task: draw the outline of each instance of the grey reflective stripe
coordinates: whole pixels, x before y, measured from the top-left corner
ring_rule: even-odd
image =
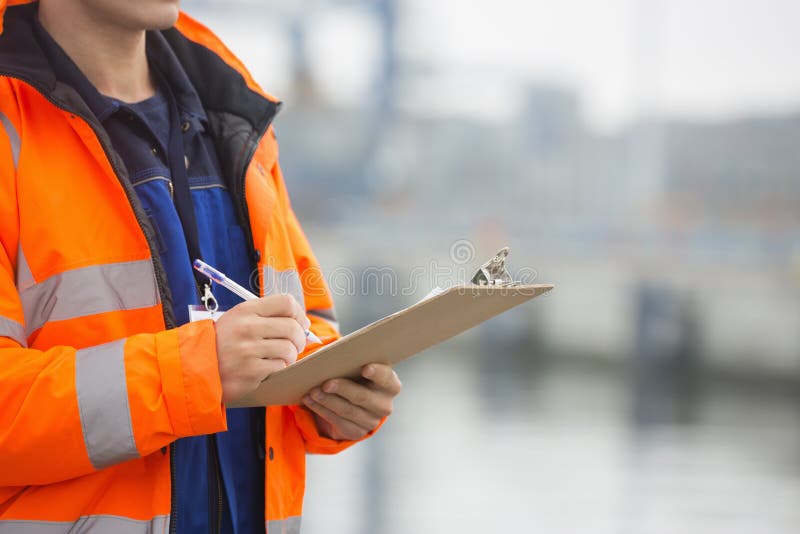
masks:
[[[291,294],[304,307],[304,298],[302,285],[297,271],[293,270],[278,271],[270,267],[264,267],[263,272],[263,279],[264,295],[283,294]]]
[[[24,347],[27,347],[27,337],[24,329],[22,325],[16,321],[2,316],[0,316],[0,336],[9,337]]]
[[[5,130],[9,140],[15,169],[17,169],[21,144],[19,136],[13,124],[9,118],[0,111],[0,122]]]
[[[307,314],[315,316],[320,318],[324,320],[335,328],[338,333],[339,329],[339,325],[333,308],[322,309],[316,308],[318,309],[313,309],[307,310]]]
[[[81,517],[73,522],[28,520],[0,520],[0,534],[62,534],[103,533],[126,534],[161,534],[169,531],[169,516],[157,516],[150,520],[137,520],[120,516],[106,515],[92,515]]]
[[[20,242],[18,246],[17,265],[17,271],[16,280],[17,290],[21,292],[31,287],[36,283],[25,256]]]
[[[271,520],[266,522],[266,526],[267,534],[299,534],[301,525],[301,516],[295,516],[280,520]]]
[[[337,322],[335,311],[333,308],[315,308],[313,309],[307,310],[308,313],[314,315],[327,321],[333,323]]]
[[[98,265],[76,269],[57,274],[20,292],[20,296],[24,312],[26,331],[29,335],[43,326],[46,322],[70,319],[100,313],[142,308],[157,305],[160,300],[151,260]]]
[[[90,461],[96,470],[139,457],[134,439],[128,401],[124,355],[125,340],[117,341],[77,351],[75,365],[77,399],[84,441]]]

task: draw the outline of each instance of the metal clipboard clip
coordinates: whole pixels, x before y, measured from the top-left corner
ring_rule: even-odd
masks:
[[[510,251],[510,247],[504,247],[492,258],[481,266],[471,280],[471,284],[482,285],[510,286],[516,284],[507,269],[505,262]]]

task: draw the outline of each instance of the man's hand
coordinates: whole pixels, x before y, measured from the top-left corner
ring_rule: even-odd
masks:
[[[358,440],[377,427],[383,418],[391,414],[393,409],[393,400],[400,392],[402,385],[396,373],[388,365],[372,363],[362,368],[362,376],[366,379],[363,383],[341,378],[328,380],[319,388],[312,389],[303,399],[304,404],[314,415],[321,434],[334,440]]]
[[[223,392],[223,403],[228,407],[235,407],[238,400],[255,390],[267,376],[295,362],[299,353],[303,351],[306,343],[305,330],[310,324],[305,312],[291,295],[275,295],[241,303],[225,313],[215,324],[219,370]]]

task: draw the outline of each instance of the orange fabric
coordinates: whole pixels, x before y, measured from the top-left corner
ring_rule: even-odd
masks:
[[[50,321],[42,328],[32,333],[28,340],[30,344],[45,347],[55,346],[67,339],[72,339],[76,330],[84,332],[79,343],[75,340],[72,345],[77,349],[98,345],[110,339],[120,339],[129,336],[131,332],[130,325],[135,324],[141,331],[154,333],[163,329],[163,317],[161,304],[154,307],[95,314],[61,321]]]
[[[0,486],[19,486],[49,484],[85,475],[94,471],[85,449],[78,410],[74,381],[67,378],[75,375],[75,349],[68,347],[55,347],[47,351],[39,351],[14,347],[6,340],[0,354],[0,403],[3,407],[0,414]],[[58,455],[53,454],[52,436],[58,436]]]
[[[110,467],[89,476],[73,478],[52,485],[0,489],[0,519],[33,519],[51,521],[73,521],[78,517],[99,512],[133,519],[146,520],[158,515],[170,514],[170,489],[169,454],[163,454],[159,451],[140,460],[127,462]],[[3,499],[5,489],[10,492],[9,498]]]
[[[0,482],[0,519],[20,519],[73,521],[83,515],[103,514],[142,519],[170,513],[169,455],[161,449],[179,437],[224,431],[226,427],[213,324],[207,320],[166,331],[161,303],[150,306],[49,321],[27,337],[27,348],[0,334]],[[150,260],[150,248],[125,193],[92,128],[84,120],[52,105],[37,89],[20,80],[0,76],[0,111],[12,122],[22,142],[16,169],[8,145],[0,141],[0,317],[25,324],[21,297],[15,282],[20,265],[20,246],[34,279],[38,284],[71,270],[101,265]],[[332,309],[333,303],[312,251],[293,212],[278,163],[278,146],[271,129],[262,139],[246,172],[246,195],[255,247],[260,253],[260,267],[299,272],[307,306],[311,309]],[[76,350],[124,338],[124,366],[131,426],[139,458],[98,470],[91,463],[84,440],[76,387]],[[271,407],[266,410],[266,444],[274,453],[266,461],[266,518],[270,520],[301,515],[305,482],[305,452],[334,453],[353,444],[321,437],[309,412],[300,407]],[[241,74],[250,89],[272,101],[228,49],[203,26],[182,13],[176,27],[190,39],[212,50]],[[312,316],[312,330],[328,344],[340,335],[331,323]],[[0,0],[0,22],[7,6],[26,2]]]
[[[19,241],[34,244],[44,236],[59,247],[39,247],[37,257],[27,257],[35,280],[41,281],[66,270],[101,264],[148,259],[150,255],[149,245],[139,227],[121,184],[115,179],[110,180],[114,173],[91,127],[80,118],[53,106],[44,96],[19,80],[9,80],[10,87],[3,95],[3,113],[24,117],[18,130],[23,146],[19,170],[31,176],[48,176],[47,180],[18,180],[16,184],[18,217],[27,223],[20,227]],[[57,220],[38,216],[46,213],[58,214]],[[75,239],[75,232],[80,232],[81,239]]]
[[[178,329],[159,332],[154,335],[144,334],[128,338],[126,352],[148,354],[153,364],[130,366],[126,377],[128,390],[141,390],[141,408],[131,413],[137,448],[142,456],[152,453],[172,441],[175,436],[201,435],[226,430],[225,413],[221,401],[222,392],[215,349],[216,345],[214,328],[210,321],[186,324]]]

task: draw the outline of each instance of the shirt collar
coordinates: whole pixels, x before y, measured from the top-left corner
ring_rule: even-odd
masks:
[[[33,24],[37,39],[49,61],[57,79],[76,90],[99,121],[103,122],[123,105],[118,101],[101,94],[92,84],[78,67],[35,17]],[[203,125],[207,124],[207,117],[197,94],[182,66],[162,34],[157,31],[147,31],[146,50],[151,67],[157,69],[173,93],[179,110],[200,121]]]
[[[160,72],[175,97],[178,108],[184,113],[188,114],[206,123],[207,119],[206,114],[195,89],[177,57],[160,31],[148,31],[146,43],[147,56],[151,66]]]

